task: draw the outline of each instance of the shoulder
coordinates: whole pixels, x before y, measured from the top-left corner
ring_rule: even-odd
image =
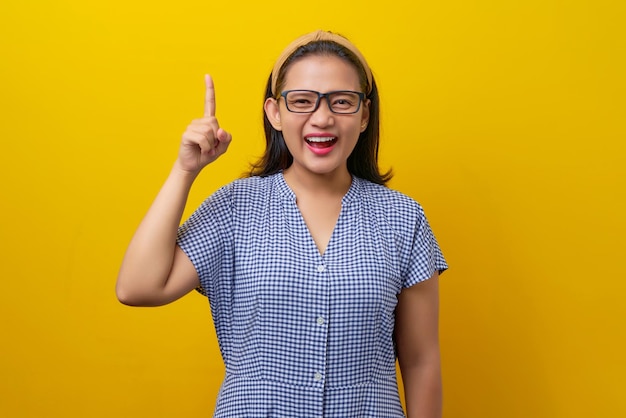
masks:
[[[222,198],[233,199],[240,198],[248,196],[261,195],[270,190],[275,182],[275,175],[274,175],[264,177],[256,176],[237,179],[221,187],[212,194],[208,199],[224,199]]]
[[[411,219],[416,220],[424,216],[424,211],[421,205],[413,198],[399,191],[362,179],[358,179],[360,188],[362,192],[363,199],[367,204],[371,205],[372,209],[386,216],[399,218],[407,220]]]
[[[260,198],[266,198],[276,186],[277,175],[265,176],[264,177],[258,176],[249,177],[238,179],[225,186],[228,189],[232,199],[236,201],[243,201],[256,200]]]
[[[229,183],[234,187],[241,190],[256,190],[260,188],[264,188],[269,187],[276,181],[277,174],[266,176],[254,176],[241,178]]]
[[[248,214],[251,212],[263,210],[267,205],[265,203],[273,194],[271,189],[275,181],[271,176],[266,177],[253,177],[237,179],[221,187],[208,196],[189,218],[186,224],[191,225],[195,223],[212,224],[228,223],[233,221],[235,217],[241,218],[242,214]]]
[[[256,176],[237,179],[223,186],[212,194],[205,203],[211,206],[220,206],[229,210],[243,210],[248,211],[263,207],[268,202],[278,196],[277,189],[280,189],[280,181],[276,174],[264,177]]]

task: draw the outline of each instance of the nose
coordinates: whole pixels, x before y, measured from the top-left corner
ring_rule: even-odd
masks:
[[[329,103],[327,97],[322,97],[318,106],[316,110],[312,112],[310,117],[311,123],[317,126],[326,126],[334,123],[334,115],[330,109]]]

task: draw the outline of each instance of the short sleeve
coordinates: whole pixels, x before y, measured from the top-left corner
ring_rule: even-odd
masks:
[[[200,282],[200,286],[197,290],[204,295],[211,297],[214,282],[220,274],[230,248],[232,229],[230,225],[232,221],[232,184],[221,188],[203,202],[187,220],[179,227],[177,237],[177,244],[188,257],[196,269]]]
[[[419,204],[415,203],[417,207],[417,215],[413,224],[413,228],[411,241],[409,245],[405,247],[407,251],[402,276],[403,280],[402,287],[407,288],[412,286],[431,277],[436,271],[440,274],[447,270],[448,266],[436,239],[426,217],[423,209]]]

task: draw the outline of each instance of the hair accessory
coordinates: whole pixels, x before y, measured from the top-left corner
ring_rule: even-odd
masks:
[[[364,57],[353,43],[342,36],[326,31],[319,30],[299,37],[286,47],[277,60],[272,71],[272,82],[271,86],[273,95],[276,95],[276,87],[279,72],[289,57],[300,47],[315,41],[331,41],[341,45],[348,49],[355,54],[364,68],[367,78],[368,84],[366,93],[369,94],[372,89],[372,73]]]

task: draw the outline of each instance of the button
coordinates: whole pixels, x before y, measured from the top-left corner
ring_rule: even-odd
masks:
[[[323,325],[324,323],[325,322],[323,317],[321,316],[319,316],[316,321],[318,325]]]
[[[322,378],[323,377],[321,373],[317,372],[314,375],[314,380],[316,381],[320,381]]]
[[[321,273],[322,272],[324,272],[326,268],[325,267],[324,265],[320,265],[317,267],[317,271]]]

